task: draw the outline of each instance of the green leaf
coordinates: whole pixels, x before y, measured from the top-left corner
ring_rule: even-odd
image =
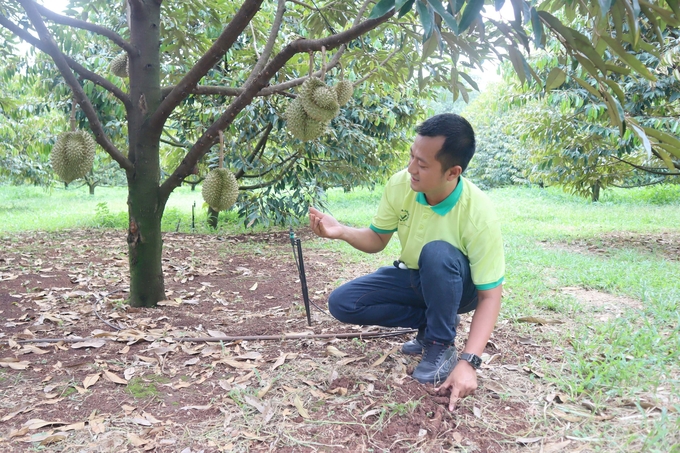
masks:
[[[458,27],[458,34],[462,33],[469,28],[473,21],[480,17],[480,12],[484,5],[484,0],[470,0],[464,10]]]
[[[632,36],[632,40],[631,42],[634,48],[637,49],[640,36],[640,31],[638,18],[639,14],[639,4],[638,7],[638,11],[636,12],[633,5],[627,0],[619,0],[622,5],[626,11],[627,15],[627,20],[630,32]]]
[[[651,143],[647,135],[637,122],[632,119],[628,119],[627,121],[633,130],[640,139],[646,152],[647,152],[648,158],[652,158],[652,150]]]
[[[500,11],[505,3],[505,0],[494,0],[494,6],[496,11]]]
[[[519,50],[514,47],[510,45],[507,48],[512,65],[519,78],[522,85],[526,82],[526,75],[525,71],[523,58]]]
[[[423,0],[417,0],[416,7],[420,20],[422,26],[424,31],[423,42],[428,40],[432,34],[434,25],[434,21],[433,12]]]
[[[604,18],[606,16],[610,9],[612,5],[612,0],[598,0],[599,5],[600,9],[600,18]]]
[[[479,88],[477,83],[467,74],[463,72],[459,72],[459,75],[465,79],[471,87],[477,91],[479,91]]]
[[[368,19],[374,19],[383,16],[395,7],[395,0],[380,0],[375,6],[368,17]]]
[[[543,43],[544,36],[543,25],[536,9],[533,6],[530,11],[531,17],[532,28],[534,39],[534,43],[537,48],[544,48],[544,41]]]
[[[647,135],[656,138],[659,142],[667,144],[674,148],[680,149],[680,140],[673,136],[667,133],[648,127],[642,126],[643,130],[645,131]],[[680,153],[676,156],[680,158]]]
[[[438,38],[434,32],[424,44],[423,46],[422,59],[423,61],[427,59],[436,49],[438,44]]]
[[[625,102],[625,95],[623,91],[619,85],[614,81],[610,79],[604,79],[604,81],[616,95],[620,103],[621,102]]]
[[[599,99],[602,99],[602,96],[600,92],[595,88],[583,80],[578,77],[573,76],[572,78],[581,86],[587,90],[588,91],[594,96]]]
[[[458,33],[458,25],[455,19],[446,9],[442,4],[440,0],[429,0],[429,3],[432,7],[442,18],[446,23],[453,33]]]
[[[558,68],[553,68],[550,72],[547,78],[545,89],[546,92],[558,88],[565,82],[566,78],[566,73],[562,69]]]
[[[666,0],[666,2],[669,6],[677,18],[680,18],[680,8],[678,4],[678,0]]]
[[[409,0],[404,3],[404,4],[399,10],[398,18],[402,17],[409,12],[410,12],[415,2],[415,0]]]
[[[608,72],[615,72],[625,76],[629,75],[631,72],[630,68],[623,67],[608,63],[607,65],[606,63],[606,68]]]
[[[458,14],[461,10],[464,5],[466,0],[452,0],[456,2],[455,3],[454,14]],[[450,0],[449,4],[451,4],[451,0]]]
[[[626,124],[624,120],[625,114],[622,107],[620,103],[606,91],[602,91],[601,93],[607,106],[607,111],[613,124],[619,127],[620,133],[622,136],[625,132],[626,128]]]
[[[608,36],[604,35],[600,38],[606,41],[612,51],[616,53],[620,58],[642,76],[649,80],[654,82],[658,79],[646,68],[644,64],[637,59],[633,54],[628,53],[618,41]]]

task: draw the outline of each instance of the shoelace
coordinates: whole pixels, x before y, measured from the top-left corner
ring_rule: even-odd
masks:
[[[425,345],[425,353],[422,360],[435,364],[439,361],[439,359],[444,352],[449,348],[442,344],[436,344]]]

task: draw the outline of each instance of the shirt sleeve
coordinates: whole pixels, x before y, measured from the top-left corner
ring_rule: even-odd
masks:
[[[396,232],[398,228],[398,210],[394,209],[393,200],[389,199],[394,189],[393,184],[393,178],[391,178],[386,185],[377,211],[370,225],[370,229],[379,234],[387,234]]]

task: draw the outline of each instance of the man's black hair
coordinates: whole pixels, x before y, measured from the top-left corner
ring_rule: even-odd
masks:
[[[433,116],[425,121],[416,128],[416,132],[421,136],[434,137],[441,136],[445,137],[444,144],[435,157],[442,165],[443,172],[454,166],[459,165],[464,172],[475,152],[475,137],[473,128],[466,119],[456,114],[446,113]]]

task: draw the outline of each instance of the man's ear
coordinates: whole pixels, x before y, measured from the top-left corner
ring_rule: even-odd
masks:
[[[458,178],[462,173],[462,167],[458,165],[456,165],[446,170],[446,180],[451,181]]]

